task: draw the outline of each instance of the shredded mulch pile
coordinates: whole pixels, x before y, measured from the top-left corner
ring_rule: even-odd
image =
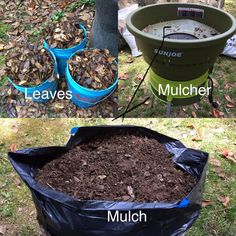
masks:
[[[36,86],[41,84],[52,76],[54,75],[54,63],[53,59],[50,55],[49,52],[42,47],[38,47],[34,45],[30,44],[25,41],[21,41],[12,53],[10,50],[6,55],[5,66],[5,71],[6,75],[10,78],[17,84],[23,86]]]
[[[56,23],[52,24],[44,29],[43,33],[43,37],[49,45],[50,47],[55,48],[59,48],[64,49],[72,47],[77,45],[81,43],[81,42],[84,38],[84,33],[80,26],[78,22],[78,18],[77,20],[70,18],[64,17],[61,21]]]
[[[115,62],[115,58],[110,53],[108,49],[103,50],[95,49],[93,50],[87,50],[77,53],[69,62],[69,69],[72,76],[75,80],[78,83],[82,86],[90,89],[97,90],[105,89],[111,86],[114,82],[116,74],[117,68]]]
[[[171,156],[157,140],[139,136],[136,134],[129,134],[124,132],[115,135],[99,137],[86,143],[82,143],[59,158],[47,163],[43,168],[39,170],[36,179],[42,184],[81,200],[106,200],[125,201],[148,202],[174,202],[179,200],[186,196],[192,189],[196,182],[195,178],[179,169],[174,166]]]

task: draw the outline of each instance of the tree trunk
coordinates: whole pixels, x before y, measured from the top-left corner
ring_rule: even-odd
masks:
[[[105,48],[109,49],[112,54],[116,57],[118,56],[118,0],[96,0],[95,12],[95,16],[94,23],[92,27],[91,36],[89,46],[92,48],[107,49]]]

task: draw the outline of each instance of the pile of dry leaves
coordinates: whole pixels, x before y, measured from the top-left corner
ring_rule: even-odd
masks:
[[[43,33],[45,29],[62,21],[66,18],[70,25],[61,26],[60,29],[66,28],[74,28],[73,24],[79,21],[86,29],[88,38],[90,38],[90,31],[92,27],[95,11],[94,7],[87,4],[81,4],[82,1],[68,0],[27,1],[22,1],[0,0],[0,16],[2,24],[9,26],[9,30],[6,33],[6,41],[0,41],[0,56],[9,52],[14,51],[16,47],[15,42],[25,38],[34,44],[42,46]],[[94,107],[86,109],[82,109],[73,104],[70,100],[64,99],[65,100],[53,99],[46,103],[37,103],[25,98],[25,95],[16,90],[6,79],[0,90],[0,114],[6,117],[31,118],[54,118],[58,117],[62,118],[73,117],[83,118],[96,117],[114,117],[118,107],[118,95],[117,90],[107,99]],[[62,90],[66,92],[68,88],[65,81],[59,80],[58,83],[58,90]],[[0,77],[4,78],[6,76],[6,72],[0,70]],[[60,19],[52,20],[53,16],[58,16],[59,13]],[[84,39],[83,31],[79,38]],[[43,63],[39,61],[40,65],[44,65],[44,61]],[[66,37],[69,29],[66,29]],[[61,15],[64,15],[61,19]]]
[[[93,50],[87,50],[77,53],[69,62],[69,69],[72,76],[75,80],[79,84],[84,87],[95,90],[100,90],[105,89],[109,87],[113,84],[116,77],[117,66],[114,58],[107,49],[103,50],[95,49]]]
[[[69,21],[67,17],[65,17],[59,22],[57,22],[52,24],[44,29],[43,33],[43,37],[52,48],[59,48],[63,49],[72,47],[78,44],[83,40],[84,36],[83,28],[82,30],[77,20],[75,19],[70,18]]]
[[[30,44],[25,41],[22,41],[16,46],[14,51],[9,51],[6,56],[5,65],[5,71],[6,75],[10,78],[17,84],[21,86],[35,86],[39,85],[54,75],[54,61],[48,51],[41,47],[38,47],[34,45]]]

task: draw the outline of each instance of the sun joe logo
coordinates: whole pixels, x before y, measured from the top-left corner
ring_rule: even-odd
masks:
[[[181,58],[183,55],[183,53],[181,52],[167,51],[155,49],[154,51],[155,55],[157,52],[159,55],[166,56],[170,58],[170,57],[174,58],[178,57],[176,58]]]

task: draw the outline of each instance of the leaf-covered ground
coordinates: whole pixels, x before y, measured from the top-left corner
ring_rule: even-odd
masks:
[[[187,146],[205,151],[210,153],[210,162],[207,177],[204,196],[204,207],[199,218],[187,235],[192,236],[236,236],[236,164],[229,158],[236,158],[236,131],[235,120],[231,119],[158,119],[126,119],[123,124],[141,125],[152,129],[180,140]],[[114,122],[109,119],[52,119],[48,120],[16,119],[2,119],[0,122],[0,184],[0,231],[2,228],[7,236],[15,235],[26,236],[39,235],[39,230],[36,218],[36,214],[30,193],[25,185],[19,178],[11,166],[7,158],[7,152],[11,149],[19,149],[33,147],[59,145],[64,145],[69,137],[69,132],[72,127],[87,125],[122,124],[119,120]]]
[[[236,59],[222,56],[217,59],[212,76],[214,83],[214,97],[220,106],[218,110],[214,110],[209,103],[208,98],[205,97],[200,103],[188,106],[180,107],[173,107],[171,117],[214,117],[219,118],[223,117],[232,118],[236,116],[235,95],[236,97]],[[148,66],[141,57],[130,60],[130,52],[128,48],[119,54],[119,76],[120,80],[119,87],[119,110],[123,112],[131,98],[140,81],[148,67]],[[148,79],[147,77],[136,96],[136,98],[133,103],[135,105],[149,97],[152,99],[140,107],[127,114],[127,117],[166,117],[166,107],[164,103],[153,97],[148,85]],[[229,12],[236,17],[236,2],[233,0],[226,0],[225,10]]]
[[[67,24],[73,24],[72,18],[78,17],[78,21],[85,25],[88,35],[88,40],[90,36],[90,31],[93,23],[95,11],[94,6],[94,0],[82,0],[78,1],[72,0],[57,1],[53,0],[47,1],[8,1],[0,1],[0,71],[2,70],[5,60],[6,53],[10,50],[14,50],[15,42],[23,38],[28,38],[31,43],[37,43],[42,37],[43,32],[53,23],[62,21],[65,17],[68,18]],[[118,105],[117,91],[108,99],[93,107],[88,109],[80,109],[67,99],[62,100],[56,99],[45,104],[39,103],[35,103],[28,99],[21,93],[17,92],[10,84],[3,70],[0,74],[0,117],[36,118],[41,117],[46,118],[58,117],[62,118],[69,117],[113,117]],[[67,87],[64,78],[59,79],[59,89],[66,91]]]

